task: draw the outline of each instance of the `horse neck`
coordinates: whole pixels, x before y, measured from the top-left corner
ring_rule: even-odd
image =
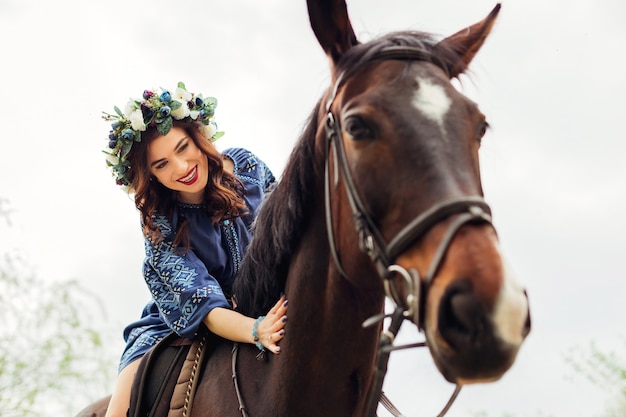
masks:
[[[294,361],[286,360],[286,367],[294,366],[298,373],[285,373],[291,380],[284,382],[298,393],[298,410],[307,409],[302,405],[308,401],[318,403],[322,397],[329,407],[324,410],[324,415],[351,415],[361,407],[371,380],[379,333],[376,327],[363,330],[362,321],[382,311],[384,302],[382,290],[363,289],[338,274],[329,252],[326,233],[320,233],[325,227],[323,215],[315,218],[303,236],[301,246],[293,258],[288,279],[287,295],[290,299],[288,332],[282,343],[286,355]],[[364,270],[361,274],[373,274],[373,269],[366,264],[370,270]],[[312,388],[312,380],[316,386]]]

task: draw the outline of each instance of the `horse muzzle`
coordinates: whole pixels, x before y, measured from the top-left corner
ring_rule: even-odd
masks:
[[[469,279],[456,279],[446,286],[436,306],[430,308],[433,314],[426,319],[425,330],[428,345],[437,366],[442,374],[448,381],[459,384],[464,384],[488,382],[497,380],[511,367],[524,340],[530,331],[531,325],[529,306],[526,291],[505,274],[502,283],[494,301],[490,302],[475,288]]]

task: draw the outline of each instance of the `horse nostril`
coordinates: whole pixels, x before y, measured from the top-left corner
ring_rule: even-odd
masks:
[[[524,324],[524,326],[522,330],[522,336],[525,338],[530,333],[531,327],[531,321],[530,310],[528,307],[527,311],[527,315],[526,320]],[[528,300],[528,296],[526,291],[524,289],[524,294]]]
[[[524,338],[527,337],[530,332],[531,328],[531,321],[530,314],[528,311],[527,316],[527,318],[524,325],[522,332],[522,335]]]
[[[467,281],[457,281],[448,287],[440,305],[438,325],[440,334],[452,347],[459,348],[463,344],[472,343],[485,329],[485,311],[484,307],[472,292],[470,283]]]

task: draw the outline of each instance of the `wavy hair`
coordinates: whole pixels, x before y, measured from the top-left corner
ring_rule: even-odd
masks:
[[[141,142],[134,143],[127,157],[131,165],[127,175],[134,193],[135,206],[140,211],[144,235],[153,242],[160,242],[163,238],[161,230],[155,225],[154,220],[157,215],[165,215],[172,223],[175,208],[177,203],[177,192],[166,187],[153,177],[148,162],[148,147],[160,135],[155,128],[149,127],[142,135]],[[244,192],[244,185],[237,177],[224,169],[223,158],[212,143],[202,135],[197,122],[191,123],[174,121],[173,127],[183,128],[195,144],[208,159],[209,173],[208,183],[205,189],[204,205],[212,221],[216,223],[222,220],[235,218],[247,214],[247,207],[243,198]],[[182,219],[175,232],[174,245],[189,249],[189,240],[186,220]]]

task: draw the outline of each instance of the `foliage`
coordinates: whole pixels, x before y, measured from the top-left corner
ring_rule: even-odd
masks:
[[[595,343],[591,341],[589,351],[578,348],[573,348],[566,357],[567,362],[574,368],[576,372],[586,377],[590,382],[599,387],[614,395],[614,401],[599,417],[622,417],[626,416],[626,365],[625,358],[612,352],[607,352],[597,347]],[[490,417],[484,412],[475,413],[473,417]],[[552,417],[538,411],[534,417]],[[505,413],[502,417],[522,417],[515,414]],[[626,348],[626,338],[623,338],[624,345]]]
[[[75,281],[57,282],[45,282],[35,275],[22,255],[15,251],[9,250],[0,254],[0,315],[2,322],[0,329],[0,415],[7,417],[70,415],[95,399],[103,396],[110,390],[115,371],[111,365],[116,359],[107,353],[102,336],[88,324],[101,310],[97,296],[88,292]],[[0,233],[7,236],[1,229],[11,227],[5,200],[0,200]]]
[[[613,352],[607,352],[597,347],[596,343],[590,342],[589,352],[583,352],[579,349],[572,349],[566,359],[578,373],[584,376],[595,385],[614,395],[614,403],[609,405],[609,408],[603,413],[602,417],[621,417],[626,416],[626,360],[623,356],[619,356]],[[622,340],[626,348],[626,337]]]

